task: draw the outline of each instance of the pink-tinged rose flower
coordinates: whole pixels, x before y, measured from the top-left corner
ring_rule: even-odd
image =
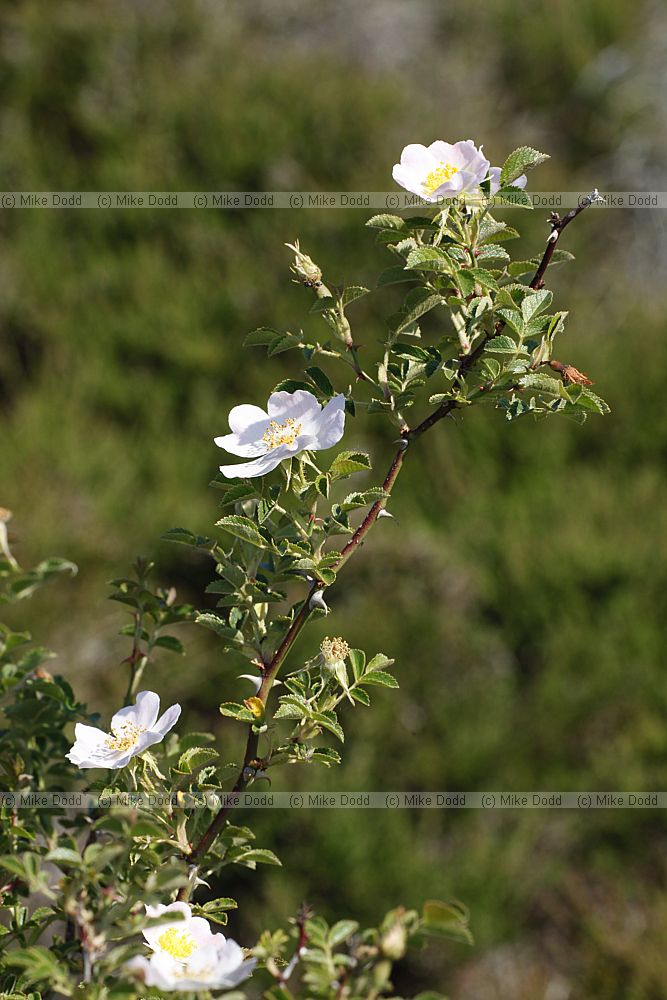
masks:
[[[485,181],[490,181],[490,195],[496,194],[500,188],[501,167],[491,167],[482,150],[471,140],[461,140],[453,144],[437,140],[427,147],[420,144],[410,144],[403,149],[400,162],[393,167],[393,179],[407,190],[430,202],[446,197],[451,198],[466,194],[479,196],[481,184]],[[511,182],[514,187],[524,188],[527,181],[525,174]]]
[[[451,197],[478,191],[480,184],[488,177],[490,163],[472,140],[461,140],[452,144],[437,139],[429,147],[419,144],[410,144],[403,149],[400,162],[393,167],[393,178],[399,185],[428,201],[434,201],[442,197]]]
[[[292,457],[305,450],[324,450],[337,444],[343,436],[345,419],[345,397],[337,394],[322,408],[315,396],[306,390],[298,390],[293,393],[282,391],[273,393],[269,398],[266,412],[256,405],[244,404],[232,408],[228,417],[231,433],[214,439],[216,445],[231,454],[252,460],[244,463],[220,466],[220,470],[226,478],[250,478],[262,476],[272,471],[284,460]]]

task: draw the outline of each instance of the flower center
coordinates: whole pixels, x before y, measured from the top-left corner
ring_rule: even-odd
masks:
[[[283,444],[291,445],[295,442],[301,432],[302,424],[296,422],[291,416],[282,424],[272,420],[264,434],[262,440],[266,445],[268,450],[272,450]]]
[[[335,662],[345,660],[349,652],[349,646],[340,636],[332,639],[327,637],[322,641],[320,649],[323,658],[326,664],[331,664]]]
[[[441,163],[439,167],[431,171],[425,179],[423,186],[426,193],[431,194],[441,186],[452,178],[455,174],[459,172],[459,168],[449,163]]]
[[[125,751],[130,749],[135,746],[141,733],[145,731],[145,727],[139,726],[130,722],[126,722],[119,725],[111,725],[112,735],[110,734],[105,741],[105,745],[110,749],[117,751]]]
[[[174,927],[170,927],[161,934],[157,942],[161,949],[169,954],[174,958],[182,961],[188,959],[197,948],[197,944],[190,932],[186,930],[179,930]]]

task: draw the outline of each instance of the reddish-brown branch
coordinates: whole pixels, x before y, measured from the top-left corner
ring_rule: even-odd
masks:
[[[187,858],[194,866],[199,863],[223,827],[227,816],[234,807],[236,794],[243,791],[257,771],[258,735],[250,726],[243,763],[232,792]],[[310,615],[312,597],[323,588],[322,583],[314,582],[270,661],[265,667],[257,696],[265,705],[280,668]],[[457,400],[447,399],[413,429],[406,428],[402,431],[400,443],[383,483],[384,492],[390,493],[401,470],[406,452],[410,444],[458,407]],[[550,217],[551,231],[543,256],[529,285],[531,289],[537,290],[543,286],[545,273],[552,259],[556,242],[567,225],[599,197],[594,192],[562,218],[555,214]],[[373,504],[361,523],[341,551],[340,556],[333,568],[338,571],[360,547],[387,502],[385,498]],[[493,332],[482,339],[472,352],[462,358],[455,381],[459,386],[481,357],[489,339],[499,334],[506,324],[501,319],[495,324]],[[179,899],[187,898],[190,890],[186,887],[179,892]]]
[[[233,789],[188,857],[191,864],[197,864],[200,858],[204,855],[223,827],[227,816],[234,809],[236,795],[243,791],[255,773],[258,748],[258,734],[250,727],[242,766]],[[315,582],[293,619],[287,632],[264,671],[257,696],[265,705],[272,686],[285,659],[310,615],[312,596],[323,587],[319,582]],[[360,545],[386,503],[386,498],[373,504],[366,516],[343,548],[333,569],[339,570],[354,553]],[[406,444],[402,440],[382,485],[384,492],[390,493],[402,466]],[[179,899],[187,898],[188,890],[185,886],[179,893]]]
[[[530,284],[531,289],[540,290],[544,284],[544,276],[553,256],[558,241],[563,230],[586,208],[598,201],[602,201],[596,189],[580,201],[578,205],[572,209],[562,218],[555,212],[550,217],[551,233],[547,240],[547,244],[543,256]]]

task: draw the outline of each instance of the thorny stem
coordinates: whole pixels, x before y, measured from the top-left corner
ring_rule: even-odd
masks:
[[[190,864],[195,865],[206,852],[222,828],[227,816],[236,804],[236,795],[243,791],[254,775],[257,766],[258,734],[251,725],[249,730],[243,764],[232,791],[188,857]],[[312,585],[281,642],[269,663],[265,666],[257,696],[265,705],[272,686],[284,661],[311,613],[311,601],[316,592],[323,587],[317,580]],[[340,556],[333,568],[337,570],[344,565],[357,549],[387,502],[385,498],[374,503],[361,523],[341,551]],[[382,486],[385,492],[390,493],[402,466],[407,442],[403,437]],[[179,891],[179,900],[185,898],[189,892],[187,885]]]
[[[557,243],[563,230],[586,208],[592,204],[604,201],[595,188],[587,197],[583,198],[575,208],[571,210],[561,219],[557,213],[552,213],[549,220],[552,228],[551,233],[547,240],[547,244],[541,261],[530,284],[531,289],[540,290],[544,284],[544,276],[551,260]]]
[[[297,945],[292,957],[287,965],[282,971],[278,979],[279,985],[284,985],[287,983],[299,962],[306,948],[308,941],[308,934],[306,930],[306,921],[312,912],[307,904],[303,904],[300,908],[296,921],[298,932],[298,940]]]
[[[350,355],[350,363],[356,374],[358,381],[373,381],[362,368],[359,360],[358,353],[359,347],[352,342],[347,345]]]
[[[196,867],[223,827],[227,816],[237,803],[236,797],[254,777],[260,763],[257,759],[259,734],[250,726],[243,763],[232,791],[188,856],[193,876],[196,872]],[[265,667],[257,697],[266,705],[270,691],[282,665],[310,615],[312,598],[324,586],[316,580],[292,621],[289,628],[271,659]],[[406,427],[401,431],[400,442],[382,486],[389,495],[402,468],[407,448],[418,438],[459,406],[457,399],[447,399],[413,429]],[[565,227],[585,209],[599,199],[596,189],[562,218],[554,213],[550,216],[551,233],[539,265],[529,285],[530,289],[537,290],[543,286],[545,273],[553,256],[555,245]],[[338,571],[359,548],[387,502],[388,496],[374,503],[343,549],[334,569]],[[459,386],[482,355],[489,339],[497,335],[506,325],[501,319],[495,324],[493,333],[485,335],[473,351],[462,358],[454,383]],[[194,877],[179,892],[178,899],[187,899],[194,883]]]

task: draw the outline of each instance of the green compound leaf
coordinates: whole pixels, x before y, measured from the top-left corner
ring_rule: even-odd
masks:
[[[496,353],[502,353],[513,354],[517,352],[517,345],[508,335],[500,335],[493,338],[486,345],[485,350]]]
[[[359,451],[341,451],[334,459],[329,469],[329,474],[332,480],[336,480],[347,477],[359,471],[371,470],[371,464],[369,454]]]
[[[254,522],[248,518],[240,515],[229,515],[216,522],[216,526],[220,527],[228,533],[259,548],[266,548],[270,544],[263,538]]]
[[[365,223],[366,227],[381,229],[394,229],[398,231],[406,229],[406,224],[404,219],[398,216],[389,214],[379,214],[374,216]]]
[[[256,721],[255,717],[250,710],[243,705],[232,702],[225,702],[220,705],[219,710],[223,716],[232,718],[238,721],[252,723]]]
[[[549,159],[548,154],[544,154],[530,147],[524,146],[516,149],[508,156],[501,170],[500,180],[501,188],[511,183],[524,173]]]
[[[399,688],[398,682],[391,674],[379,669],[375,669],[366,673],[361,680],[362,685],[371,684],[391,688]]]
[[[219,756],[218,752],[211,748],[199,747],[195,746],[187,750],[179,756],[178,767],[179,772],[192,773],[199,769]]]
[[[313,721],[336,736],[342,742],[344,742],[344,733],[342,728],[338,722],[337,717],[333,711],[326,711],[322,712],[313,712],[311,717]]]
[[[334,393],[334,389],[327,375],[318,366],[314,366],[305,369],[305,373],[313,382],[318,389],[327,396],[332,396]]]
[[[405,299],[402,310],[395,318],[394,333],[397,335],[406,330],[422,316],[444,302],[441,295],[435,294],[424,288],[417,288],[410,292]]]

